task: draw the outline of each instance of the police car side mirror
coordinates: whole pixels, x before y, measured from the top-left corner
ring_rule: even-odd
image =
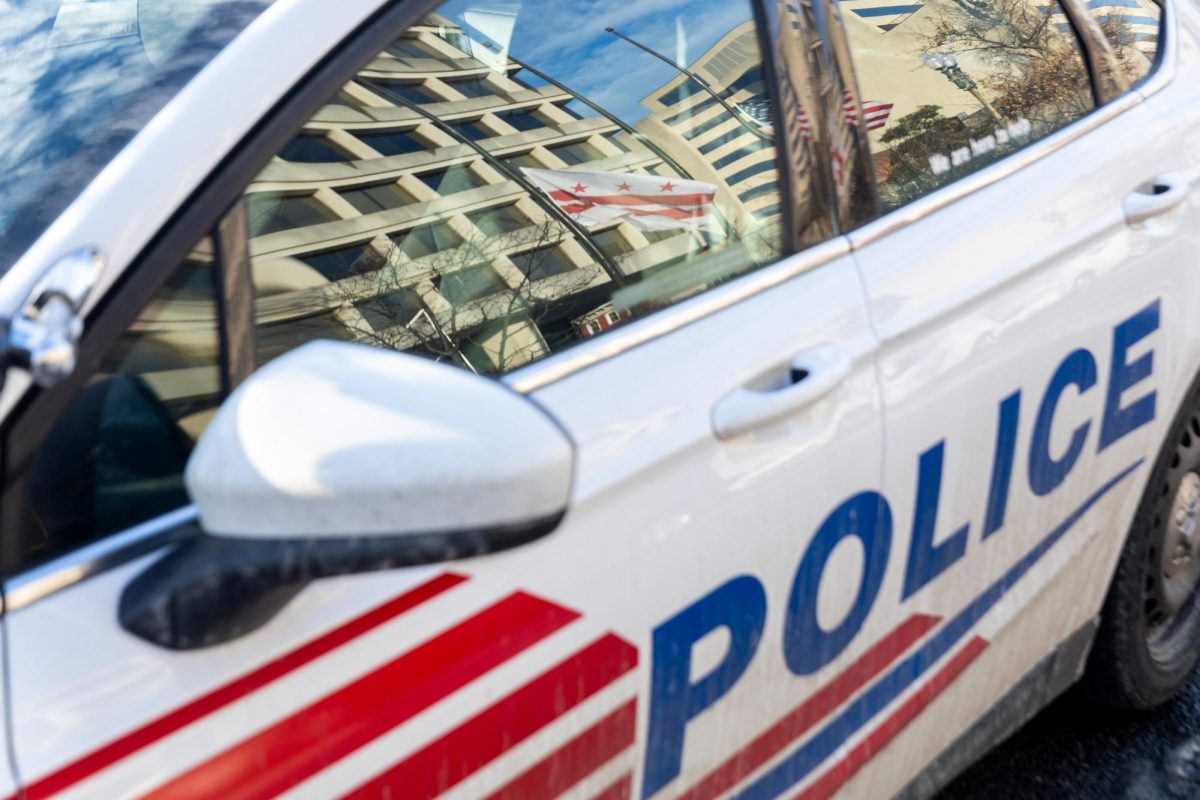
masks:
[[[357,344],[314,341],[261,368],[227,399],[203,434],[187,464],[185,479],[203,529],[137,576],[122,593],[118,615],[125,629],[158,645],[182,650],[218,644],[260,627],[313,579],[478,556],[529,542],[554,530],[566,509],[573,470],[573,448],[563,431],[535,405],[498,383],[453,366]]]

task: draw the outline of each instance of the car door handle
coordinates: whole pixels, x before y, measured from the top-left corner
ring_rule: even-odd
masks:
[[[1138,223],[1167,212],[1180,205],[1192,191],[1193,180],[1191,176],[1180,173],[1168,173],[1157,177],[1127,195],[1122,203],[1126,221],[1131,224]]]
[[[780,385],[763,388],[743,386],[724,396],[713,408],[711,417],[714,432],[719,439],[727,439],[780,419],[816,402],[828,394],[846,379],[851,370],[851,358],[840,348],[831,344],[823,344],[798,354],[789,362],[789,374]]]

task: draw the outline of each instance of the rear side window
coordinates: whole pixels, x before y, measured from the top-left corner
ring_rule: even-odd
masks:
[[[895,208],[982,168],[1071,123],[1095,107],[1083,48],[1059,4],[1045,0],[1000,0],[984,4],[943,0],[899,6],[882,6],[873,0],[845,0],[841,6],[862,97],[845,99],[866,128],[883,206]]]

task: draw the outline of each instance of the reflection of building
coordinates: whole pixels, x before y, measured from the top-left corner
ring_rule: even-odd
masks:
[[[687,68],[708,85],[704,87],[687,75],[681,75],[660,86],[641,100],[653,113],[637,125],[638,130],[670,149],[682,166],[696,178],[715,184],[723,207],[733,210],[730,218],[749,226],[778,217],[780,209],[777,187],[776,153],[754,22],[745,22],[729,31]],[[713,94],[719,95],[741,118],[730,113]]]
[[[258,293],[259,345],[264,360],[313,335],[351,337],[403,349],[417,348],[455,359],[483,372],[507,369],[541,356],[579,335],[573,322],[607,301],[615,283],[644,270],[681,260],[704,242],[689,232],[645,234],[624,221],[593,227],[586,240],[552,203],[521,180],[520,166],[674,175],[661,158],[603,115],[583,117],[567,106],[577,97],[540,79],[514,60],[501,61],[441,17],[430,15],[366,66],[260,175],[249,190],[253,266]]]

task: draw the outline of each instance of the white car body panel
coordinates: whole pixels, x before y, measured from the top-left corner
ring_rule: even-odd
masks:
[[[533,399],[563,423],[578,447],[577,479],[567,520],[548,538],[512,551],[447,566],[471,580],[397,622],[392,622],[74,785],[62,797],[119,797],[141,795],[322,697],[513,590],[524,590],[582,612],[584,617],[437,705],[292,788],[290,796],[319,798],[346,792],[520,683],[608,629],[639,650],[638,667],[539,734],[537,741],[521,746],[453,790],[452,796],[477,797],[484,786],[493,791],[570,731],[577,732],[634,695],[644,708],[652,627],[695,599],[699,591],[745,572],[767,586],[769,609],[781,608],[800,554],[826,508],[820,504],[795,504],[794,486],[819,486],[819,496],[839,496],[879,482],[882,433],[871,337],[854,265],[846,257],[538,392]],[[77,585],[8,616],[16,693],[17,759],[32,785],[78,758],[389,598],[440,570],[413,569],[315,582],[265,628],[224,645],[181,654],[153,647],[113,627],[113,612],[124,585],[148,562],[144,560]],[[710,408],[730,391],[764,371],[785,367],[795,353],[836,340],[856,366],[841,385],[800,414],[725,443],[712,438]],[[706,716],[687,734],[683,773],[666,791],[674,793],[703,776],[734,740],[748,740],[778,712],[777,701],[801,701],[813,683],[791,679],[778,655],[781,615],[771,612],[761,650],[719,714]],[[625,748],[574,790],[579,797],[605,775],[615,779],[640,767],[641,748]],[[46,667],[39,652],[89,652],[89,678],[83,681],[71,662]],[[718,638],[698,650],[699,664],[722,658]],[[786,329],[777,320],[811,304],[808,320]],[[823,602],[844,607],[850,587],[834,585]],[[710,356],[702,371],[686,356],[705,342]],[[639,741],[645,741],[645,713],[639,711]],[[687,403],[673,400],[686,380]],[[659,365],[653,382],[643,379],[651,365]]]
[[[1186,167],[1167,118],[1141,103],[1027,168],[856,250],[881,342],[879,364],[885,403],[888,456],[885,485],[897,523],[893,546],[907,552],[912,534],[918,457],[943,439],[945,447],[933,542],[942,546],[966,524],[965,551],[904,603],[907,610],[946,616],[963,607],[1025,555],[1100,486],[1140,458],[1145,461],[1087,513],[982,621],[977,632],[991,644],[948,694],[905,735],[915,744],[886,755],[891,766],[861,777],[861,792],[884,795],[900,787],[879,784],[879,774],[903,774],[949,745],[1005,691],[1067,637],[1097,615],[1157,449],[1200,360],[1200,332],[1193,324],[1186,300],[1200,291],[1200,276],[1191,263],[1200,246],[1194,221],[1200,217],[1200,199],[1136,227],[1125,223],[1121,201],[1135,187],[1159,175]],[[1156,393],[1156,418],[1097,454],[1116,325],[1155,301],[1161,302],[1159,327],[1129,350],[1129,361],[1153,350],[1153,374],[1122,393],[1126,405],[1151,392]],[[1081,395],[1073,386],[1063,394],[1051,428],[1050,454],[1061,459],[1077,426],[1090,423],[1082,452],[1061,485],[1042,498],[1033,493],[1029,476],[1032,431],[1043,395],[1059,361],[1079,347],[1091,352],[1099,369],[1095,385]],[[1021,390],[1006,511],[1002,525],[983,537],[1002,400]],[[905,563],[896,558],[884,593],[900,599]]]
[[[633,734],[568,789],[585,799],[623,785],[640,797],[653,761],[655,797],[682,796],[848,669],[908,618],[953,617],[1079,508],[1084,514],[944,655],[950,661],[974,646],[956,678],[929,698],[926,679],[913,680],[837,742],[836,753],[797,777],[784,767],[801,735],[786,740],[725,788],[747,797],[768,796],[770,775],[789,774],[788,797],[871,743],[878,724],[922,698],[928,705],[839,787],[845,797],[887,797],[902,789],[1056,645],[1096,616],[1155,451],[1200,361],[1200,333],[1185,305],[1200,292],[1200,196],[1138,228],[1125,224],[1120,203],[1139,183],[1164,173],[1200,168],[1200,12],[1175,2],[1182,19],[1163,71],[1175,79],[1093,130],[1059,133],[1063,146],[1013,172],[1012,158],[991,169],[1013,174],[911,222],[903,209],[875,224],[889,230],[873,240],[868,231],[821,246],[836,257],[730,306],[531,392],[530,399],[561,424],[577,448],[570,506],[560,530],[526,547],[465,562],[316,581],[263,628],[223,645],[187,653],[156,648],[118,628],[115,611],[122,589],[156,557],[149,556],[76,583],[5,614],[13,754],[31,797],[110,798],[143,796],[196,769],[193,788],[239,777],[245,796],[280,788],[291,798],[343,794],[454,732],[549,668],[603,640],[637,662],[438,796],[477,798],[517,778],[563,744],[634,707]],[[81,245],[100,245],[109,263],[98,298],[254,123],[321,57],[383,3],[378,0],[278,0],[169,104],[0,282],[0,314],[11,314],[52,259]],[[291,786],[221,755],[258,735],[307,744],[288,719],[467,624],[484,619],[517,591],[533,594],[539,612],[564,614],[559,624],[367,742],[300,772]],[[797,569],[823,520],[838,502],[865,490],[879,491],[890,503],[894,529],[881,587],[853,640],[820,670],[798,677],[784,658],[786,607]],[[654,694],[655,631],[733,578],[757,580],[765,594],[765,624],[736,680],[685,723],[677,771],[646,752]],[[851,372],[827,394],[795,414],[723,441],[713,436],[713,408],[764,373],[779,374],[797,354],[832,343],[847,357]],[[1094,354],[1100,374],[1088,393],[1065,392],[1052,433],[1051,450],[1062,452],[1075,425],[1092,420],[1081,458],[1064,482],[1045,498],[1033,495],[1027,473],[1031,429],[1046,383],[1063,357],[1079,347]],[[1160,327],[1129,350],[1132,358],[1154,350],[1153,375],[1122,395],[1128,400],[1156,391],[1156,418],[1097,455],[1096,444],[1116,325],[1158,299]],[[914,515],[918,456],[946,439],[934,542],[969,522],[965,554],[909,600],[900,602]],[[980,541],[997,433],[997,405],[1019,388],[1022,396],[1005,525]],[[432,580],[440,591],[318,652],[304,648]],[[718,626],[690,649],[693,684],[731,658],[733,627]],[[831,627],[854,606],[857,581],[821,581],[819,617]],[[851,545],[834,550],[825,576],[861,576],[864,551]],[[12,369],[0,398],[0,414],[10,409],[29,384]],[[508,628],[476,630],[479,651],[503,648]],[[740,280],[793,270],[804,254]],[[2,760],[0,797],[18,788]],[[690,314],[706,301],[703,295],[666,313]],[[629,324],[631,335],[656,325],[653,317]],[[1087,503],[1113,476],[1122,476],[1111,491]],[[153,723],[162,736],[129,734]],[[604,337],[582,348],[607,348]]]

